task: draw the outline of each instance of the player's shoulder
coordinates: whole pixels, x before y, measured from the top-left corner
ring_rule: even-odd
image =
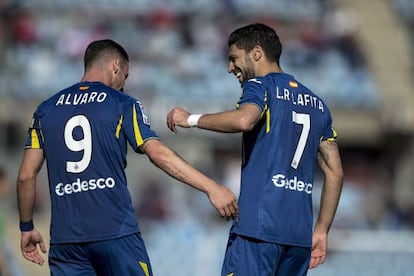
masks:
[[[69,91],[71,91],[76,84],[74,84],[61,90],[52,95],[45,99],[39,104],[35,113],[42,114],[48,110],[49,109],[55,106],[57,101],[61,96]]]
[[[248,79],[245,83],[245,86],[252,86],[261,87],[265,87],[274,83],[280,81],[288,76],[287,74],[281,73],[270,73],[264,76],[257,76],[253,78]]]
[[[253,77],[255,78],[251,78],[245,81],[242,86],[243,91],[249,90],[254,91],[261,91],[265,90],[265,84],[266,82],[264,78],[262,77]]]

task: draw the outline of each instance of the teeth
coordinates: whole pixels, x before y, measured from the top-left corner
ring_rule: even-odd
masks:
[[[242,75],[241,72],[238,72],[236,75],[237,79],[238,78]]]

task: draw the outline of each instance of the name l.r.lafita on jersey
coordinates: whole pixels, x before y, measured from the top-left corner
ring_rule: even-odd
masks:
[[[280,100],[282,100],[291,101],[294,105],[309,106],[319,110],[324,113],[324,105],[322,101],[316,97],[312,95],[305,93],[293,93],[287,88],[283,88],[283,92],[279,87],[276,87],[276,98]]]
[[[96,189],[104,189],[108,188],[110,189],[114,188],[116,184],[115,180],[111,177],[106,177],[108,178],[103,178],[84,180],[77,178],[75,182],[66,184],[62,183],[58,183],[55,187],[55,193],[59,196],[69,195],[73,193],[78,193],[92,191]]]
[[[64,105],[79,105],[96,102],[101,103],[106,100],[107,94],[104,92],[84,92],[86,93],[78,94],[72,94],[70,93],[61,95],[56,102],[55,106]]]

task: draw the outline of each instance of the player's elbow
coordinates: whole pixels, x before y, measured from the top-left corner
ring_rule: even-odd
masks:
[[[249,116],[243,115],[238,118],[237,123],[238,129],[243,132],[247,132],[252,130],[254,127],[256,123],[256,122],[252,120]]]
[[[34,182],[33,180],[35,180],[36,176],[35,174],[30,172],[24,171],[20,171],[17,178],[17,185],[20,186],[21,186],[27,183]]]
[[[143,151],[148,157],[152,163],[158,167],[160,167],[162,163],[168,162],[168,155],[166,152],[166,147],[158,140],[152,140],[146,141],[142,149]]]
[[[162,163],[163,164],[168,161],[166,158],[166,156],[160,151],[153,151],[147,154],[147,155],[151,162],[158,167],[162,167]]]

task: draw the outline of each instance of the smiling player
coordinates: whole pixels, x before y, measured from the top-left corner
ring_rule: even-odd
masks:
[[[236,109],[212,114],[192,114],[179,107],[172,109],[167,117],[167,126],[176,133],[176,127],[195,127],[214,131],[232,133],[243,132],[241,182],[239,202],[239,218],[235,220],[231,229],[222,270],[222,276],[294,275],[306,275],[308,268],[314,268],[325,261],[327,250],[327,236],[334,217],[339,200],[343,181],[343,172],[338,148],[336,142],[336,133],[332,127],[332,120],[328,107],[319,97],[292,76],[282,71],[279,64],[282,47],[278,36],[272,28],[262,24],[253,24],[236,29],[229,37],[228,71],[236,76],[241,84],[243,92]],[[321,201],[321,208],[313,232],[312,191],[315,163],[318,163],[325,176]]]

